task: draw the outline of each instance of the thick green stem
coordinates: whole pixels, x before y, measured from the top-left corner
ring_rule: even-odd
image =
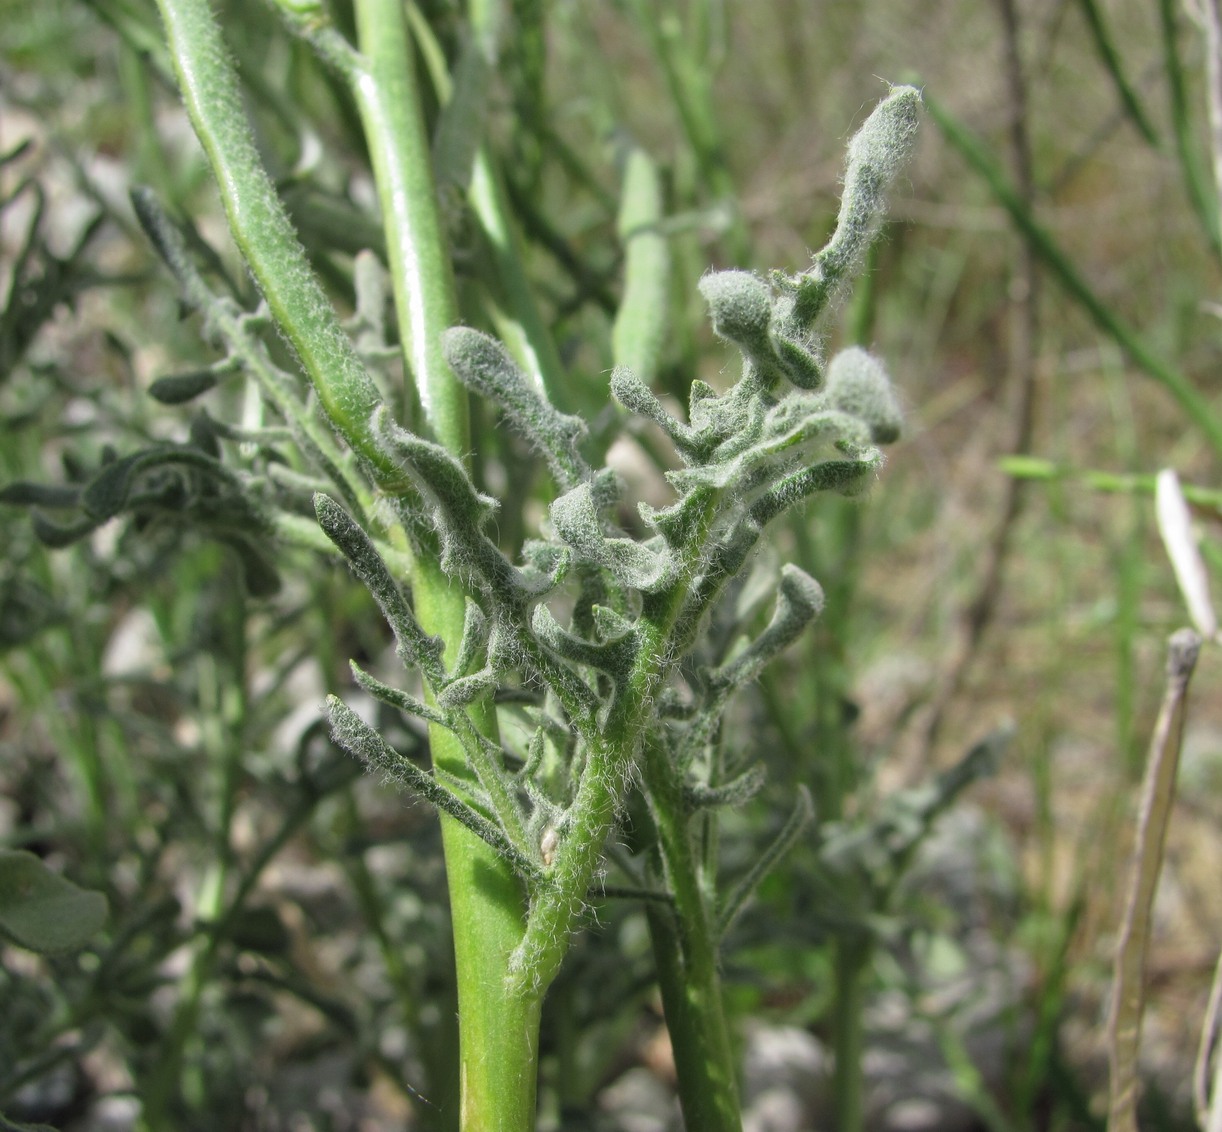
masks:
[[[415,382],[433,438],[458,456],[466,453],[468,441],[467,391],[453,379],[441,353],[441,334],[458,321],[451,264],[439,217],[427,134],[421,112],[403,5],[399,0],[358,0],[355,6],[361,61],[351,81],[368,144],[380,203],[405,364]]]
[[[467,394],[451,374],[440,350],[442,332],[458,321],[451,267],[438,212],[427,137],[421,113],[402,0],[357,0],[355,8],[361,56],[350,76],[371,155],[380,202],[405,363],[416,384],[430,432],[451,452],[462,457],[469,449]],[[531,993],[513,993],[505,986],[509,960],[522,937],[525,909],[522,883],[492,848],[455,820],[441,818],[454,937],[459,1004],[461,1125],[464,1132],[527,1132],[534,1127],[541,996]],[[424,630],[456,645],[462,634],[466,601],[461,590],[442,574],[436,560],[419,559],[412,574],[417,616]],[[432,754],[436,766],[461,780],[471,777],[464,752],[453,734],[435,726],[429,729]],[[485,719],[485,732],[495,735],[495,716]]]

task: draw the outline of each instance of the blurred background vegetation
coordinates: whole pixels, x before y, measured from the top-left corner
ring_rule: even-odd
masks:
[[[708,332],[694,282],[710,267],[799,268],[832,229],[846,139],[892,81],[919,81],[934,105],[865,284],[836,316],[835,343],[863,342],[886,360],[907,404],[908,427],[868,501],[815,507],[778,540],[829,592],[823,623],[739,703],[731,739],[767,753],[771,787],[727,824],[725,854],[746,864],[801,781],[814,789],[821,829],[783,863],[727,940],[727,989],[742,1028],[753,1127],[829,1127],[825,1056],[855,1009],[862,1019],[871,1128],[1101,1128],[1104,1016],[1136,790],[1161,686],[1165,638],[1186,619],[1155,526],[1150,477],[1170,466],[1191,486],[1211,568],[1218,567],[1219,260],[1202,31],[1172,0],[734,2],[515,0],[495,87],[489,144],[515,223],[511,258],[529,277],[565,377],[562,408],[582,413],[638,491],[657,491],[662,447],[646,429],[623,432],[605,394],[624,247],[615,227],[624,160],[637,145],[662,172],[672,327],[654,385],[680,397],[696,375],[716,385],[727,358]],[[334,560],[220,523],[164,493],[80,539],[78,485],[110,457],[165,439],[238,452],[261,415],[240,385],[179,408],[148,395],[153,381],[215,360],[133,219],[126,191],[144,183],[193,224],[221,287],[251,305],[201,158],[173,90],[154,12],[143,0],[0,2],[0,294],[0,483],[39,483],[49,494],[6,498],[0,599],[0,844],[32,851],[111,902],[107,931],[85,952],[38,958],[16,947],[0,948],[0,1112],[65,1128],[126,1128],[155,1111],[176,1128],[450,1128],[452,1009],[441,864],[434,819],[352,768],[320,729],[322,694],[347,685],[347,656],[375,665],[387,650],[379,618]],[[1198,671],[1151,955],[1144,1055],[1148,1128],[1192,1127],[1189,1080],[1222,928],[1222,662],[1212,648]],[[666,1128],[667,1058],[639,913],[611,906],[578,942],[548,1007],[541,1127]],[[379,243],[352,107],[328,76],[260,5],[223,4],[262,146],[314,261],[341,303],[350,304],[354,253]],[[827,845],[887,818],[884,800],[942,770],[1007,717],[1018,731],[996,774],[961,797],[901,878],[898,857],[861,873],[829,871]],[[495,328],[517,309],[512,274],[453,186],[443,187],[467,318]],[[475,455],[511,549],[538,519],[528,458],[484,411]],[[797,1124],[766,1124],[768,1035],[797,1040]],[[437,0],[416,10],[451,60],[463,36],[459,6]],[[1023,237],[1014,216],[1033,217],[1062,260]],[[215,489],[184,475],[171,486],[196,504]],[[399,720],[381,720],[405,750],[423,742]],[[1200,394],[1178,400],[1152,356]],[[974,137],[996,177],[964,159]]]

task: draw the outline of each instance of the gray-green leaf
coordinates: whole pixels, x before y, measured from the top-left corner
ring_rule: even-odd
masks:
[[[0,850],[0,932],[22,947],[42,953],[66,952],[82,948],[103,926],[107,916],[107,900],[101,893],[81,889],[48,867],[35,854],[22,850]]]

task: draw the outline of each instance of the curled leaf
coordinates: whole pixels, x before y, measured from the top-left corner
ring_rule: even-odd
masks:
[[[796,638],[801,632],[822,610],[824,599],[823,591],[816,580],[796,565],[787,564],[782,567],[774,614],[767,628],[748,645],[747,649],[732,661],[711,674],[710,681],[714,686],[730,688],[755,679],[767,664]]]
[[[628,538],[609,538],[603,533],[590,486],[583,484],[552,502],[550,510],[551,520],[558,535],[581,557],[604,567],[622,584],[647,593],[660,591],[673,580],[675,566],[669,553],[657,553]]]
[[[577,447],[587,429],[579,418],[560,413],[521,371],[502,344],[489,336],[467,327],[455,327],[443,333],[442,348],[450,367],[465,386],[498,405],[518,429],[546,459],[554,477],[563,490],[588,477],[589,470]]]
[[[888,444],[898,439],[902,426],[902,414],[891,383],[881,362],[860,347],[851,347],[838,353],[828,367],[826,396],[834,407],[865,422],[869,426],[874,444]]]
[[[811,272],[800,280],[796,319],[800,325],[809,326],[825,307],[832,295],[857,269],[880,227],[887,207],[886,194],[914,147],[921,100],[920,92],[912,86],[894,86],[849,143],[843,195],[835,232],[827,245],[814,258]]]

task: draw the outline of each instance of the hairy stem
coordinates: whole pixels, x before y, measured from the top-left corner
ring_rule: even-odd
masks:
[[[668,888],[674,897],[674,908],[650,904],[647,914],[664,1011],[674,1053],[680,1099],[686,1127],[714,1132],[740,1132],[741,1122],[735,1078],[735,1063],[722,1002],[716,935],[703,888],[678,774],[662,746],[647,744],[642,770],[655,821]]]
[[[209,160],[232,233],[275,320],[294,349],[328,416],[350,445],[368,461],[383,488],[405,490],[405,479],[377,442],[369,424],[378,400],[377,388],[346,335],[309,264],[286,213],[259,158],[244,110],[235,71],[207,0],[158,0],[176,76],[190,120]]]

